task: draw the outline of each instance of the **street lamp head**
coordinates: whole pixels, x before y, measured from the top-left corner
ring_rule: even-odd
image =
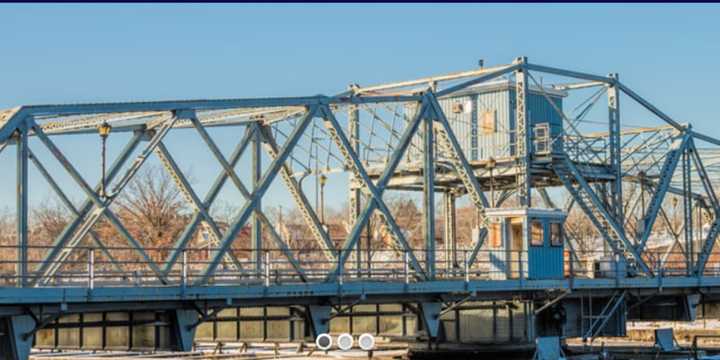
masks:
[[[97,127],[100,136],[104,138],[108,136],[109,135],[112,128],[108,123],[104,122]]]

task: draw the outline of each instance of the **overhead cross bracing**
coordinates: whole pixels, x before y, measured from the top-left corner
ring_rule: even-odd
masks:
[[[370,301],[454,301],[457,292],[514,294],[547,288],[620,290],[668,287],[681,291],[716,286],[717,264],[713,249],[720,227],[716,190],[719,140],[675,120],[621,82],[618,75],[601,76],[534,64],[521,57],[510,64],[375,86],[353,85],[337,95],[275,98],[191,100],[22,106],[0,113],[0,151],[10,153],[17,180],[5,188],[15,188],[15,235],[3,246],[10,255],[2,268],[0,303],[10,306],[62,302],[85,303],[142,300],[176,302],[226,299],[263,302],[271,297],[301,298],[300,303],[334,303],[369,296]],[[123,198],[139,175],[155,160],[168,175],[188,210],[175,237],[158,246],[158,239],[140,232],[121,210]],[[40,240],[32,228],[30,192],[56,193],[70,217],[53,236]],[[198,142],[187,151],[206,151],[219,169],[205,191],[200,191],[182,166],[187,156],[169,143],[180,130]],[[100,132],[104,141],[125,141],[123,149],[92,170],[67,154],[63,134],[94,141]],[[279,197],[286,198],[298,215],[287,220],[269,207]],[[236,206],[223,222],[212,212],[220,197]],[[394,195],[416,202],[418,211],[405,216],[393,202]],[[325,212],[345,201],[348,209],[340,227]],[[565,216],[585,219],[593,231],[582,232]],[[47,189],[29,188],[30,176],[43,177]],[[472,219],[457,219],[458,204],[467,204]],[[459,221],[472,222],[472,234],[459,234]],[[220,131],[233,136],[232,149],[219,141]],[[660,235],[672,239],[669,247],[658,249]],[[634,125],[654,118],[658,126]],[[646,112],[633,111],[631,121],[624,110],[634,107]],[[36,316],[14,308],[14,316]],[[515,231],[520,248],[508,240]],[[594,271],[584,265],[595,262],[601,269]],[[222,192],[229,187],[236,194],[231,198]]]

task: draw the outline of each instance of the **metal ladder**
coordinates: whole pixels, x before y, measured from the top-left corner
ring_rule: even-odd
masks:
[[[612,249],[614,254],[618,254],[628,261],[629,267],[639,267],[642,272],[652,276],[652,272],[643,260],[635,248],[627,239],[621,226],[612,218],[602,202],[597,196],[572,162],[565,157],[561,162],[555,163],[553,166],[555,172],[568,190],[573,198],[600,232]]]

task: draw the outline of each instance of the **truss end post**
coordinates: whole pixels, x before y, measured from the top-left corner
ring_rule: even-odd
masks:
[[[312,326],[313,337],[316,338],[321,334],[325,334],[329,332],[329,324],[331,317],[331,306],[327,305],[309,305],[307,308],[307,314],[309,319]]]
[[[177,309],[171,311],[172,327],[176,349],[179,351],[187,352],[192,351],[198,319],[198,314],[196,310],[192,309]]]
[[[2,358],[13,360],[25,360],[29,359],[34,337],[34,331],[36,326],[36,322],[31,315],[17,315],[0,320],[0,330],[7,336],[8,340],[0,343],[0,354],[7,356]]]
[[[430,339],[437,339],[439,333],[440,325],[440,315],[442,308],[442,302],[424,302],[420,304],[420,309],[422,314],[422,318],[427,334]]]

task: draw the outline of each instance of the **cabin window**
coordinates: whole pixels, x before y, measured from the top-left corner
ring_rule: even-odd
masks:
[[[534,133],[534,143],[535,149],[534,149],[536,153],[548,153],[550,144],[549,131],[549,124],[547,123],[536,124],[533,129]]]
[[[491,223],[489,226],[490,246],[495,249],[501,248],[502,246],[502,240],[501,227],[499,223]]]
[[[539,221],[531,221],[531,246],[544,246],[544,237],[543,224]]]
[[[455,114],[459,114],[464,112],[464,104],[462,103],[453,103],[452,108],[452,112]]]
[[[560,223],[551,223],[550,226],[550,234],[551,246],[563,246],[562,227]]]
[[[491,134],[496,132],[496,110],[486,110],[481,113],[480,124],[480,129],[482,134]]]

